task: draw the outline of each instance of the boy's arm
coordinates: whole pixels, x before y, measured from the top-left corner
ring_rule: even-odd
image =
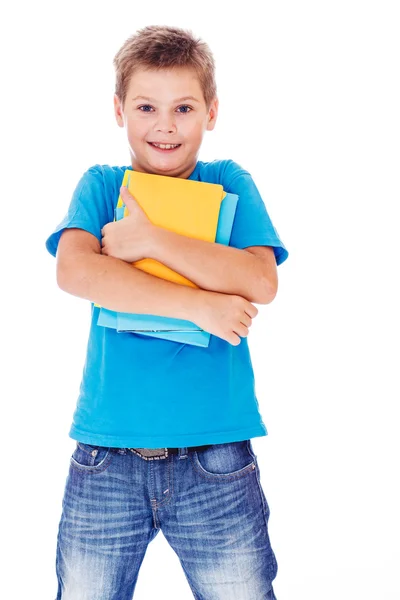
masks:
[[[274,252],[271,247],[253,247],[249,251],[219,244],[195,239],[161,228],[156,228],[152,240],[149,251],[149,257],[162,263],[190,280],[202,289],[216,291],[223,293],[240,295],[251,302],[266,304],[272,301],[276,294],[278,281],[276,263]]]
[[[64,229],[59,241],[57,253],[57,284],[63,290],[79,297],[87,299],[108,309],[119,312],[150,314],[188,320],[194,320],[196,312],[201,302],[204,291],[170,282],[146,273],[117,258],[102,255],[99,241],[87,231],[75,228]]]
[[[271,302],[275,297],[277,289],[277,270],[274,252],[271,247],[255,247],[248,251],[216,243],[195,239],[155,226],[147,227],[150,223],[136,200],[125,187],[121,187],[121,195],[130,214],[123,220],[107,224],[102,230],[103,239],[102,244],[104,254],[133,262],[143,256],[157,260],[185,277],[202,289],[229,294],[237,294],[249,301],[263,304]]]

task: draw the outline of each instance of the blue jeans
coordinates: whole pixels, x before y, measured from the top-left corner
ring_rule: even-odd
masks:
[[[195,599],[200,600],[277,600],[271,584],[277,573],[277,562],[271,547],[267,527],[269,508],[260,483],[259,467],[250,440],[211,445],[205,449],[178,448],[178,453],[159,459],[147,459],[127,448],[108,448],[78,443],[72,455],[64,493],[62,514],[58,532],[56,566],[58,585],[57,600],[132,600],[139,570],[149,544],[161,529],[166,539],[177,555]]]

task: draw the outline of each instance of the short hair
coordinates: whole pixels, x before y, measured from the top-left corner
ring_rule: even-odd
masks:
[[[203,94],[206,106],[208,111],[217,92],[215,77],[215,61],[208,45],[199,38],[195,38],[192,31],[170,26],[152,25],[140,29],[126,40],[113,59],[113,63],[116,73],[115,92],[124,106],[131,77],[138,68],[142,68],[150,70],[156,70],[180,67],[192,68],[196,72]]]

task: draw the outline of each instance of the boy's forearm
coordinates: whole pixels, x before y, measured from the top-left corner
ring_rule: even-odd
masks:
[[[193,320],[202,293],[207,293],[202,290],[170,282],[144,272],[119,259],[109,256],[94,253],[83,255],[78,264],[76,260],[69,266],[64,266],[63,270],[58,276],[58,284],[61,289],[76,296],[84,298],[112,311],[129,313],[150,314],[188,320]]]
[[[251,302],[264,303],[268,287],[260,260],[252,254],[243,250],[221,244],[190,238],[162,228],[156,227],[148,257],[157,260],[179,273],[197,285],[201,289],[242,296]]]

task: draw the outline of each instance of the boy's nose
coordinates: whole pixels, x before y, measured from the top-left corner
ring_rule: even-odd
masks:
[[[156,131],[171,133],[174,133],[176,130],[176,125],[173,119],[166,117],[162,118],[159,118],[157,122],[155,127]]]

